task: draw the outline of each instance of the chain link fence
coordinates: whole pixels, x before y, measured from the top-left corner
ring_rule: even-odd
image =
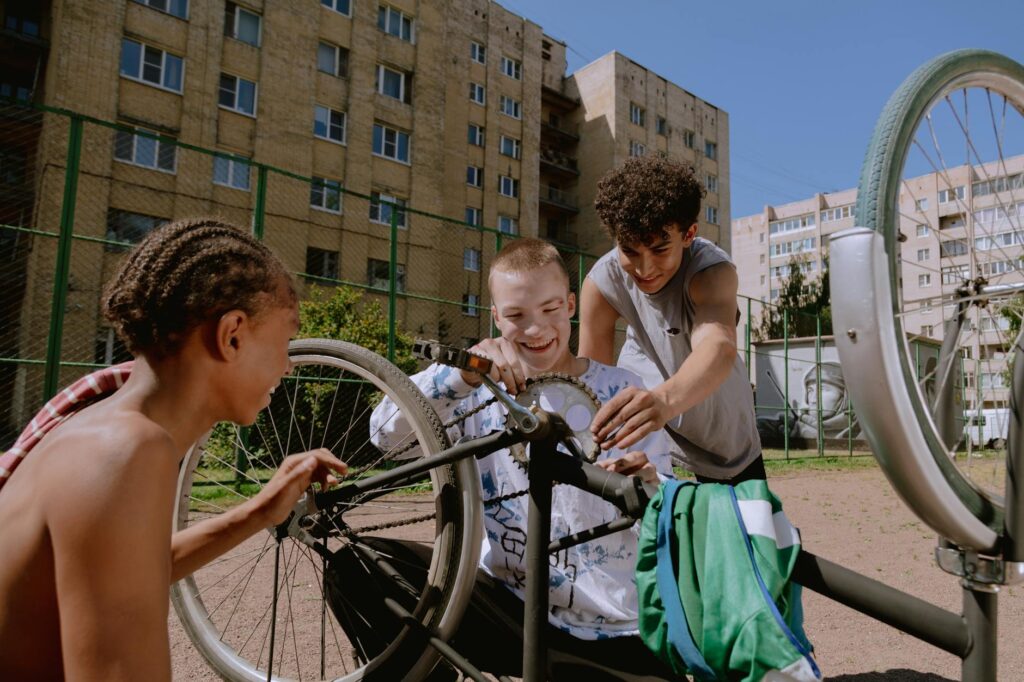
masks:
[[[163,222],[202,214],[249,228],[282,259],[295,278],[302,300],[324,300],[343,288],[350,301],[379,319],[384,331],[350,338],[390,359],[415,336],[466,347],[496,333],[491,321],[487,273],[496,252],[517,234],[421,211],[386,193],[361,194],[342,187],[340,164],[334,177],[309,177],[231,154],[190,145],[160,132],[103,121],[66,111],[0,99],[0,284],[5,294],[0,305],[0,443],[9,444],[47,398],[63,386],[95,369],[131,358],[101,315],[102,291],[129,247]],[[830,337],[795,338],[785,333],[782,341],[757,341],[756,327],[767,305],[741,296],[738,339],[756,398],[759,426],[765,448],[777,448],[786,456],[833,454],[838,448],[851,455],[860,448],[855,415],[836,387],[841,380]],[[571,289],[578,296],[585,276],[599,256],[556,243],[569,271]],[[578,316],[573,318],[572,348],[578,345]],[[616,348],[622,345],[626,331],[617,329]]]

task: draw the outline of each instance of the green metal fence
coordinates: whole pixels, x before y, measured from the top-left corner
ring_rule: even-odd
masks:
[[[419,210],[387,195],[366,195],[346,189],[332,177],[315,177],[186,143],[171,137],[66,111],[1,100],[0,113],[0,281],[4,293],[0,305],[0,444],[8,445],[43,402],[60,388],[93,369],[128,359],[128,354],[100,315],[101,291],[127,249],[158,223],[190,216],[210,214],[249,228],[277,254],[296,276],[302,298],[310,296],[313,286],[329,290],[342,285],[361,291],[365,303],[377,303],[387,318],[387,339],[380,351],[393,359],[399,334],[437,338],[453,345],[468,345],[493,333],[486,273],[495,253],[515,234]],[[781,398],[758,402],[759,412],[781,411],[782,446],[787,458],[798,444],[790,436],[791,420],[805,423],[806,408],[792,409],[787,371]],[[740,299],[748,320],[739,326],[740,352],[751,369],[752,384],[760,359],[779,355],[752,342],[750,321],[763,312],[760,301]],[[578,292],[584,276],[599,256],[558,244],[570,272],[572,288]],[[820,438],[810,454],[827,454],[834,443]],[[822,377],[819,334],[817,396],[829,380]],[[784,341],[784,364],[807,361],[793,358]],[[319,160],[318,167],[330,168],[334,160]],[[846,452],[856,451],[851,437]]]

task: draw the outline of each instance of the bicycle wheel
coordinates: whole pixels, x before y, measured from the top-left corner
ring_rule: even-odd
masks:
[[[915,71],[892,96],[879,118],[863,165],[855,211],[856,224],[882,235],[880,247],[865,247],[854,257],[856,235],[846,234],[832,240],[834,302],[838,333],[837,342],[843,362],[869,363],[881,372],[847,372],[861,398],[856,406],[879,461],[900,494],[936,530],[963,546],[984,551],[993,549],[1002,527],[1006,435],[1009,422],[1009,360],[1020,325],[1024,274],[1024,67],[1003,55],[979,50],[962,50],[940,56]],[[895,346],[890,359],[885,348],[858,356],[869,347],[864,330],[888,336],[880,342]],[[848,268],[858,257],[869,266],[877,249],[878,273]],[[875,318],[866,325],[846,311],[873,307]],[[879,398],[890,376],[898,397],[891,406]],[[857,300],[868,289],[879,301]],[[864,288],[850,288],[850,281],[864,282]]]
[[[272,678],[304,680],[417,679],[430,671],[438,659],[433,650],[401,624],[383,605],[384,596],[394,599],[424,624],[450,637],[462,615],[474,582],[482,530],[476,465],[472,459],[434,469],[412,484],[367,492],[336,515],[305,530],[295,528],[279,543],[271,531],[260,533],[173,586],[171,598],[186,632],[213,668],[226,679],[253,681]],[[323,340],[302,340],[291,343],[292,373],[284,379],[253,427],[220,424],[187,457],[180,472],[175,530],[224,513],[256,494],[286,454],[325,446],[350,466],[348,481],[388,468],[399,454],[435,454],[450,444],[434,410],[406,375],[382,358],[353,344]],[[398,407],[392,418],[404,417],[413,429],[400,447],[382,452],[370,442],[369,415],[385,395]],[[387,573],[390,566],[403,577]]]

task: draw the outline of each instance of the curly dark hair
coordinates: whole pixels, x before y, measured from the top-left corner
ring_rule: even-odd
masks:
[[[131,352],[157,358],[167,357],[178,350],[186,334],[205,321],[218,318],[226,312],[237,308],[254,317],[273,304],[284,305],[297,299],[291,278],[281,261],[264,245],[239,228],[212,218],[191,218],[167,224],[148,234],[128,255],[104,290],[102,312]]]
[[[697,220],[705,190],[695,175],[692,167],[657,156],[642,156],[628,159],[623,165],[606,173],[598,183],[595,207],[600,218],[614,241],[618,244],[642,243],[647,244],[660,235],[669,223],[678,223],[684,232]]]

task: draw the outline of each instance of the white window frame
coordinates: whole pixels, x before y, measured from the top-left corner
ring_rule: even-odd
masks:
[[[155,10],[184,20],[188,20],[189,4],[189,0],[133,0],[137,3],[151,8]],[[172,7],[176,4],[183,8],[183,12],[179,13],[172,11]],[[162,2],[165,7],[158,6],[158,2]]]
[[[467,165],[467,173],[466,184],[472,187],[483,189],[483,168],[471,165]]]
[[[469,100],[484,107],[486,103],[486,87],[476,82],[469,82]]]
[[[521,101],[505,95],[502,95],[500,99],[500,109],[501,113],[519,121],[522,117]]]
[[[339,215],[343,213],[343,194],[341,191],[341,182],[337,180],[333,180],[321,177],[315,176],[311,180],[311,184],[310,207],[316,210],[332,214]],[[336,193],[337,197],[338,208],[334,209],[327,206],[327,200],[331,193]],[[320,186],[322,199],[320,204],[313,203],[313,198],[312,193],[318,184]]]
[[[403,71],[386,66],[382,64],[377,64],[377,84],[376,88],[377,92],[383,96],[391,98],[403,103],[411,103],[411,99],[409,96],[409,74]],[[384,86],[385,79],[384,78],[386,71],[399,76],[399,96],[397,97],[385,91]]]
[[[503,234],[515,235],[519,235],[518,219],[514,217],[505,215],[498,215],[498,231]]]
[[[236,190],[247,192],[251,191],[251,161],[235,157],[229,157],[218,155],[214,155],[213,160],[212,178],[214,184]],[[217,176],[218,164],[227,164],[225,169],[227,177],[227,182],[218,181]],[[245,181],[243,186],[234,181],[241,175],[243,167]]]
[[[482,147],[485,146],[485,131],[483,127],[472,123],[468,124],[467,138],[470,145]]]
[[[685,129],[683,132],[683,145],[689,149],[695,149],[696,143],[696,134],[694,130]]]
[[[966,192],[966,187],[963,185],[952,188],[942,189],[938,191],[938,202],[941,204],[965,200]]]
[[[341,62],[340,55],[342,50],[348,51],[348,49],[327,41],[319,40],[317,51],[317,68],[318,72],[327,74],[336,78],[347,79],[348,75],[348,60],[346,57],[346,64],[344,74],[341,71]],[[330,71],[321,68],[320,59],[320,53],[322,47],[327,47],[333,51],[333,65]]]
[[[645,109],[638,104],[630,101],[630,108],[629,112],[630,122],[636,125],[643,127],[645,126]]]
[[[646,146],[642,143],[631,139],[629,149],[629,157],[640,157],[646,155]]]
[[[467,224],[476,227],[482,226],[482,209],[475,207],[471,207],[467,206],[466,208],[464,217]]]
[[[500,195],[511,198],[518,198],[519,194],[519,180],[508,176],[499,174],[499,178],[498,187]]]
[[[464,251],[463,266],[464,270],[472,272],[480,272],[481,268],[481,250],[470,247],[464,247]]]
[[[931,273],[918,274],[918,287],[926,287],[931,286]]]
[[[395,210],[399,216],[395,226],[399,229],[408,229],[407,199],[385,194],[372,190],[369,208],[369,220],[373,223],[390,226],[390,212]],[[382,205],[381,201],[392,203]]]
[[[500,139],[500,145],[499,150],[500,154],[507,156],[514,159],[521,159],[521,142],[519,139],[504,135],[502,135]],[[508,151],[505,150],[507,146]]]
[[[304,275],[317,278],[321,280],[336,281],[340,279],[340,252],[307,245],[306,250],[306,262]],[[320,264],[319,272],[312,272],[310,266],[311,256],[321,255],[322,261]]]
[[[122,53],[119,57],[119,73],[121,77],[174,93],[182,94],[185,78],[185,58],[136,40],[122,37]],[[139,60],[136,66],[138,75],[133,75],[124,71],[124,51],[126,42],[139,46]],[[159,67],[160,73],[159,82],[155,82],[144,77],[146,63],[145,58],[147,50],[155,52],[160,54],[160,63]],[[167,65],[168,56],[178,60],[180,64],[180,88],[175,88],[165,84],[166,76],[168,72]]]
[[[321,5],[344,16],[351,17],[351,10],[352,0],[321,0]],[[347,11],[343,11],[337,7],[343,1],[348,7]]]
[[[917,224],[916,229],[916,233],[917,237],[925,237],[929,236],[930,232],[930,227],[925,224]]]
[[[119,162],[168,174],[176,174],[177,162],[177,149],[175,145],[127,131],[117,130],[114,137],[114,159]],[[149,164],[137,161],[138,151],[138,142],[141,138],[154,144],[153,152],[154,164]],[[127,135],[131,135],[131,158],[118,157],[118,139]],[[166,145],[173,150],[173,168],[168,169],[160,166],[161,152]],[[157,134],[152,130],[136,129],[142,132]]]
[[[486,46],[476,41],[471,41],[470,46],[470,57],[471,61],[480,64],[486,64]]]
[[[471,317],[479,317],[479,310],[476,306],[480,306],[479,299],[479,295],[475,294],[464,294],[462,298],[462,314]]]
[[[378,127],[381,129],[381,150],[372,152],[374,156],[389,159],[407,165],[411,165],[411,134],[391,127],[379,122],[374,122],[374,133]],[[406,140],[406,147],[409,158],[403,159],[400,155],[400,136],[405,136]],[[393,146],[395,151],[395,155],[390,155],[386,153],[387,148],[389,144]],[[394,134],[394,140],[389,143],[387,138],[389,133]]]
[[[514,80],[522,80],[522,65],[521,61],[502,55],[501,70],[503,74]]]
[[[386,34],[411,43],[415,42],[415,27],[413,17],[406,15],[404,12],[389,5],[382,4],[378,6],[378,28]],[[403,28],[403,22],[408,22],[408,35],[405,35]],[[398,25],[396,33],[392,26],[396,21]],[[383,17],[380,12],[384,12]]]
[[[916,262],[922,262],[930,260],[930,248],[918,248],[916,255]]]
[[[718,179],[716,175],[712,174],[705,174],[705,186],[708,191],[718,193]]]
[[[915,200],[915,211],[924,211],[928,209],[928,199],[927,197],[918,199]]]
[[[705,212],[706,221],[711,224],[718,224],[718,208],[710,205],[705,207],[706,211]]]
[[[232,2],[227,2],[226,9],[233,5],[234,9],[231,28],[225,24],[225,35],[235,40],[256,47],[260,47],[262,40],[262,16],[258,13],[252,10]],[[257,35],[254,43],[250,41],[239,37],[239,20],[242,13],[250,15],[256,18],[257,22]]]
[[[342,112],[323,105],[316,104],[314,108],[314,137],[323,140],[337,144],[345,145],[347,133],[347,116],[345,112]],[[317,120],[318,114],[322,111],[326,113],[326,135],[321,135],[316,132]],[[337,125],[332,119],[336,115],[340,116],[341,120],[340,126],[341,130],[341,135],[340,139],[331,136],[331,128]]]
[[[226,77],[235,79],[234,98],[234,105],[228,105],[220,102],[220,94],[224,91],[223,84],[220,85],[218,91],[218,107],[224,109],[249,117],[256,118],[256,113],[258,109],[258,84],[247,79],[225,72],[221,72],[221,82]],[[253,87],[253,111],[249,112],[238,106],[239,98],[239,86],[241,82],[250,83]]]
[[[717,142],[705,140],[705,146],[704,153],[705,157],[711,160],[718,160],[717,148],[718,150]]]
[[[390,284],[390,265],[389,261],[372,258],[367,258],[367,285],[372,288],[380,290],[389,290]],[[406,291],[405,275],[406,276],[405,264],[401,263],[395,263],[396,285],[396,291],[403,293]],[[380,264],[382,263],[388,267],[388,274],[382,278],[380,277],[371,277],[371,269],[374,264]],[[382,285],[375,283],[383,281]]]

